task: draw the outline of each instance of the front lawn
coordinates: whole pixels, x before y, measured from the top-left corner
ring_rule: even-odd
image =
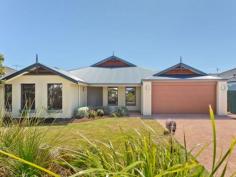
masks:
[[[47,135],[49,138],[57,136],[61,136],[67,144],[77,146],[78,141],[81,140],[80,135],[85,137],[91,140],[110,141],[115,145],[119,145],[124,138],[124,135],[135,134],[135,130],[142,131],[150,127],[155,130],[158,134],[162,136],[164,131],[163,127],[154,119],[148,119],[132,118],[129,117],[125,118],[110,118],[98,119],[85,122],[75,123],[70,123],[66,125],[43,126],[39,128],[47,130]]]
[[[7,127],[1,127],[0,132],[0,176],[23,176],[27,177],[36,176],[40,177],[49,175],[57,177],[62,176],[69,176],[74,177],[78,176],[89,177],[99,177],[108,176],[116,177],[120,176],[129,177],[135,176],[144,177],[164,177],[166,176],[175,177],[196,176],[203,177],[208,175],[203,166],[197,162],[193,156],[183,147],[179,145],[171,135],[164,135],[164,128],[154,119],[145,119],[125,117],[121,118],[104,118],[77,123],[72,123],[60,125],[50,124],[52,125],[29,125],[27,121],[19,124],[11,124]],[[221,164],[218,164],[209,175],[212,177],[218,170]],[[225,157],[222,162],[230,155],[231,149]],[[212,115],[213,125],[214,125],[214,118]],[[221,176],[225,176],[223,171]]]

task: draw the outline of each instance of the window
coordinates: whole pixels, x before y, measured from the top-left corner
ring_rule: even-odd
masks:
[[[21,109],[24,110],[24,109],[35,110],[35,84],[22,84],[21,87]]]
[[[135,106],[136,104],[136,88],[134,87],[127,87],[126,90],[126,106]]]
[[[118,88],[108,88],[108,105],[114,105],[114,106],[118,105]]]
[[[48,110],[62,110],[62,84],[48,84]]]
[[[5,110],[11,112],[12,110],[12,85],[10,84],[6,84],[5,87],[5,101],[4,99],[5,105]]]

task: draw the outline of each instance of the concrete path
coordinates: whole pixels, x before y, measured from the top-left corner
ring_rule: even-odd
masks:
[[[183,143],[183,135],[185,131],[187,142],[187,147],[189,150],[198,145],[202,146],[208,143],[212,142],[212,130],[211,123],[209,119],[208,115],[156,115],[154,116],[164,127],[166,119],[174,119],[177,123],[177,131],[175,136],[180,143]],[[218,150],[217,152],[219,156],[221,152],[225,152],[230,145],[232,138],[235,137],[236,139],[236,119],[232,119],[232,117],[216,117],[217,135],[217,145]],[[199,156],[198,160],[208,169],[211,169],[212,161],[212,144]],[[235,149],[229,161],[228,171],[226,176],[230,176],[234,172],[236,171],[236,151]]]

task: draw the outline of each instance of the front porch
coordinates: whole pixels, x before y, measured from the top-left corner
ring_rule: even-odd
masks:
[[[141,110],[141,86],[130,86],[132,85],[125,86],[121,86],[113,85],[111,86],[88,86],[87,89],[87,106],[92,106],[90,107],[97,106],[125,106],[130,111],[135,111],[140,112]]]

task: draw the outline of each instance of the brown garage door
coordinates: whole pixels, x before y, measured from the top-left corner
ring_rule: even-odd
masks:
[[[208,105],[212,104],[212,106],[215,111],[216,99],[216,82],[177,82],[179,83],[173,82],[152,82],[152,114],[177,113],[208,113]]]

